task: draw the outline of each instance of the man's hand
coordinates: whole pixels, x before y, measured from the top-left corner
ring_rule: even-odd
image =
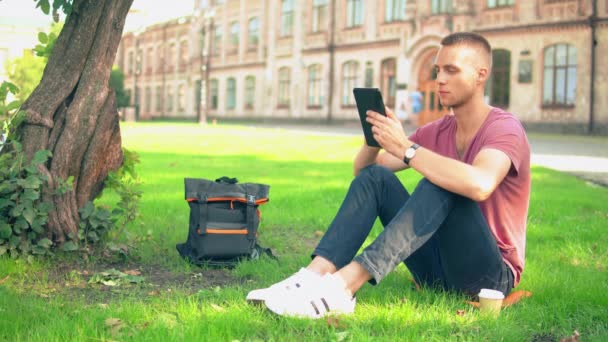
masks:
[[[375,139],[385,150],[400,160],[401,160],[406,149],[413,144],[407,137],[401,123],[391,110],[387,107],[385,107],[386,117],[374,111],[367,111],[367,120],[372,126],[372,131]]]

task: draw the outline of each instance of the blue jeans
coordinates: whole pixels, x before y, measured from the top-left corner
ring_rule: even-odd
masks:
[[[443,189],[424,179],[420,181],[414,192],[410,195],[395,175],[388,169],[375,165],[370,165],[362,170],[352,183],[339,211],[315,250],[313,256],[320,256],[330,261],[339,269],[354,260],[363,266],[372,276],[370,283],[374,285],[379,282],[401,262],[403,261],[413,275],[417,283],[426,286],[439,286],[447,290],[454,290],[475,296],[481,288],[497,289],[507,295],[513,286],[513,274],[502,258],[496,242],[477,203],[470,199]],[[385,229],[359,256],[355,256],[367,237],[378,216]]]

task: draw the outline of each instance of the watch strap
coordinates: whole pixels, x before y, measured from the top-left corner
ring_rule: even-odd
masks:
[[[407,149],[405,154],[403,160],[406,165],[409,165],[409,163],[414,156],[413,156],[410,158],[407,157],[407,151],[411,149],[415,151],[415,150],[419,148],[420,146],[421,145],[415,143],[412,145]]]

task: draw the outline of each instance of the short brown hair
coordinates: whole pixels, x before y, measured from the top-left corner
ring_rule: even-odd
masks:
[[[456,32],[444,37],[441,41],[441,45],[444,46],[459,45],[457,44],[472,45],[482,47],[490,56],[492,50],[490,45],[486,38],[476,33],[470,32]]]

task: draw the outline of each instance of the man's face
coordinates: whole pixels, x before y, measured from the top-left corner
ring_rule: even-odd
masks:
[[[483,87],[483,83],[480,83],[480,74],[479,69],[484,65],[483,60],[483,56],[478,49],[464,45],[454,45],[450,46],[442,46],[438,51],[435,62],[435,69],[437,73],[437,89],[441,103],[445,107],[457,108],[469,102],[477,90],[484,90],[478,86]]]

